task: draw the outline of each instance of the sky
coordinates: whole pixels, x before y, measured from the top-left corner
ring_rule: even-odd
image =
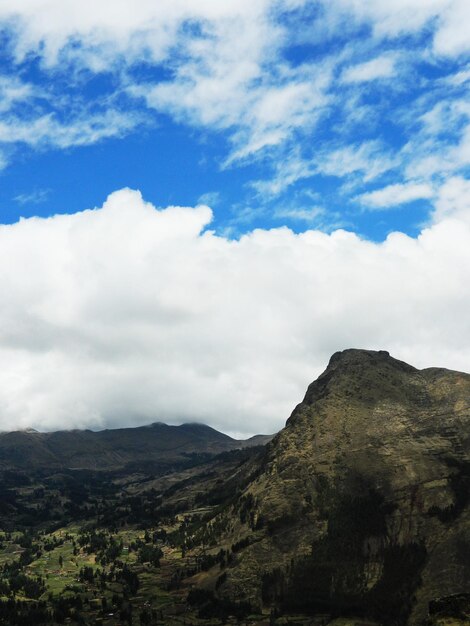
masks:
[[[0,430],[121,427],[160,421],[171,423],[200,421],[238,437],[280,429],[309,384],[325,368],[332,353],[349,347],[384,349],[418,367],[441,366],[470,372],[470,36],[470,5],[467,0],[120,0],[105,4],[82,0],[0,0]]]

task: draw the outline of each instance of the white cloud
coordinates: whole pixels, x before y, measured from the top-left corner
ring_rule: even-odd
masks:
[[[202,0],[196,3],[189,0],[161,0],[157,3],[150,0],[116,0],[112,3],[97,3],[89,0],[24,0],[20,3],[14,0],[3,0],[0,4],[0,18],[17,32],[13,48],[19,61],[28,55],[40,53],[46,64],[52,65],[64,60],[74,59],[96,69],[104,67],[121,55],[131,62],[144,56],[156,63],[167,58],[182,32],[187,36],[201,29],[208,34],[208,42],[196,38],[191,44],[191,53],[198,55],[202,49],[219,45],[229,23],[241,37],[238,41],[230,37],[230,44],[235,46],[231,52],[228,45],[223,48],[228,56],[243,58],[246,42],[251,40],[252,50],[259,50],[274,31],[282,40],[282,31],[277,29],[275,17],[285,10],[300,9],[308,6],[308,1],[270,0],[228,0],[221,2]],[[469,46],[465,30],[470,10],[467,0],[323,0],[325,12],[320,24],[326,31],[343,30],[345,23],[369,23],[373,28],[376,37],[394,37],[417,32],[430,24],[435,34],[434,45],[436,52],[448,55],[459,54]],[[255,53],[253,61],[258,61]]]
[[[348,176],[355,173],[362,172],[364,181],[370,181],[394,167],[396,163],[392,157],[387,152],[386,148],[378,141],[367,141],[359,144],[330,149],[320,153],[316,156],[317,171],[328,175],[342,177]]]
[[[294,70],[281,66],[274,76],[262,67],[263,56],[259,46],[268,43],[261,38],[254,50],[249,46],[236,57],[220,58],[217,51],[195,61],[189,69],[185,63],[180,67],[172,81],[146,86],[131,86],[130,93],[144,97],[149,107],[169,113],[180,120],[190,120],[193,124],[231,130],[233,149],[226,161],[226,166],[251,156],[264,149],[279,145],[292,137],[296,130],[300,130],[304,133],[312,129],[329,102],[327,93],[331,80],[331,66],[327,62],[321,66],[310,64]],[[246,33],[229,30],[224,44],[232,50],[232,40],[246,37]],[[249,61],[239,60],[247,57]],[[258,63],[253,62],[258,56]]]
[[[264,196],[277,196],[300,180],[320,174],[342,178],[356,178],[361,174],[361,181],[369,182],[396,166],[397,162],[387,151],[384,145],[377,141],[366,141],[362,143],[339,147],[330,145],[321,150],[316,151],[312,157],[308,158],[302,156],[300,148],[296,146],[288,152],[277,157],[275,165],[269,178],[255,181],[250,184],[258,193]]]
[[[118,0],[98,5],[92,0],[24,0],[20,2],[5,0],[0,3],[0,21],[11,35],[10,46],[18,63],[34,55],[42,60],[43,68],[68,72],[74,67],[95,72],[114,72],[119,84],[131,96],[143,99],[147,106],[194,125],[229,130],[233,144],[227,165],[293,139],[298,131],[308,136],[333,101],[341,100],[335,89],[334,73],[347,56],[350,65],[338,79],[344,83],[354,83],[395,76],[397,55],[407,46],[398,41],[397,52],[381,54],[364,62],[358,41],[336,55],[322,56],[321,61],[296,66],[285,61],[285,52],[296,35],[296,21],[289,25],[280,18],[284,11],[300,10],[299,26],[306,27],[301,18],[302,8],[308,8],[307,0],[228,0],[224,2],[180,0],[134,0]],[[434,53],[448,56],[459,55],[468,43],[465,28],[470,9],[467,0],[378,0],[371,2],[352,0],[328,0],[311,27],[312,33],[321,30],[327,39],[336,33],[366,24],[372,28],[376,43],[384,38],[392,39],[427,28],[434,34]],[[142,62],[165,68],[165,78],[152,82],[139,82],[132,74],[133,64]]]
[[[394,75],[395,71],[395,65],[396,59],[387,55],[382,56],[360,64],[349,67],[343,72],[342,77],[343,82],[348,83],[358,83],[376,80],[383,78],[388,78]]]
[[[468,33],[468,25],[470,21],[470,5],[467,0],[455,0],[446,3],[443,11],[439,16],[439,25],[434,40],[434,49],[437,54],[453,57],[462,54],[468,53],[470,49],[470,43]]]
[[[465,0],[322,0],[327,14],[335,16],[336,21],[340,26],[346,21],[354,20],[359,24],[367,23],[372,26],[375,37],[380,38],[394,38],[409,34],[419,33],[425,26],[434,34],[433,47],[436,54],[448,56],[456,56],[469,51],[470,43],[466,29],[470,16],[470,4]],[[338,17],[338,13],[342,16],[343,22]]]
[[[429,199],[433,197],[434,193],[432,187],[425,183],[414,183],[410,182],[401,184],[393,184],[377,190],[360,195],[356,198],[362,205],[371,209],[386,209],[391,208],[415,201],[419,199]]]
[[[313,230],[296,235],[288,229],[256,230],[234,242],[205,229],[212,218],[208,207],[155,209],[134,192],[125,189],[110,196],[102,209],[44,219],[33,218],[0,227],[0,287],[3,303],[0,312],[0,360],[7,365],[0,370],[0,429],[31,426],[38,428],[95,427],[166,420],[175,422],[198,419],[222,429],[249,433],[279,429],[304,392],[307,384],[320,373],[332,351],[352,346],[389,349],[393,355],[419,366],[437,365],[470,370],[469,281],[470,271],[470,218],[463,185],[457,181],[442,190],[438,213],[443,219],[414,239],[396,232],[378,245],[341,230],[329,235]]]
[[[216,191],[210,191],[212,192],[207,192],[203,194],[198,198],[197,202],[199,205],[203,204],[213,208],[221,203],[221,196],[220,192]]]
[[[260,196],[276,196],[298,181],[312,176],[316,171],[316,167],[313,160],[305,159],[301,154],[299,147],[297,146],[287,154],[276,160],[274,170],[268,179],[257,180],[250,184]]]
[[[410,135],[410,141],[402,148],[400,157],[405,165],[405,177],[428,179],[435,177],[441,178],[461,172],[470,164],[470,106],[468,101],[459,97],[454,99],[444,99],[420,116],[414,115],[421,125],[420,131]]]
[[[227,151],[220,159],[222,168],[259,159],[259,178],[246,186],[264,196],[278,196],[297,183],[315,175],[340,177],[342,195],[387,173],[405,195],[394,197],[395,203],[438,182],[463,170],[470,160],[470,137],[463,120],[469,111],[462,93],[468,67],[458,70],[466,5],[459,0],[403,0],[364,2],[357,0],[328,0],[312,19],[303,19],[302,9],[309,9],[309,2],[282,0],[239,1],[143,0],[117,0],[111,3],[69,0],[0,0],[0,20],[17,63],[38,59],[43,86],[49,78],[51,83],[40,92],[36,86],[8,76],[0,79],[0,143],[12,153],[24,144],[37,148],[88,145],[110,137],[122,137],[158,113],[167,113],[179,122],[224,133],[217,138]],[[454,58],[451,82],[431,81],[415,61],[434,62],[437,54]],[[290,53],[301,25],[305,39],[319,37],[308,61],[300,63]],[[88,79],[100,71],[111,75],[110,90],[98,101],[87,92]],[[374,85],[364,88],[362,83],[388,77],[391,92],[376,98],[363,97]],[[386,197],[379,191],[363,196],[364,201],[385,207]],[[282,13],[294,9],[299,11],[296,18]],[[403,137],[411,137],[408,145],[401,149]],[[418,186],[401,181],[420,179]],[[157,71],[141,72],[142,65]],[[5,152],[0,167],[8,162]],[[237,205],[250,204],[250,197]],[[339,45],[329,45],[332,36]]]
[[[458,86],[463,85],[470,80],[470,68],[467,67],[455,73],[448,76],[445,80],[446,83],[453,86]]]
[[[16,103],[23,102],[29,100],[37,90],[30,84],[22,82],[16,77],[6,75],[2,75],[0,78],[0,112],[5,113],[11,109]]]
[[[23,205],[31,205],[40,204],[46,201],[50,195],[52,189],[34,189],[33,191],[22,193],[14,197],[14,199],[18,204]]]
[[[7,144],[23,143],[33,147],[40,147],[46,145],[51,145],[63,148],[74,146],[90,145],[106,138],[121,136],[144,121],[140,114],[125,113],[115,110],[109,109],[101,113],[85,114],[67,121],[61,121],[53,114],[48,114],[30,119],[23,119],[17,116],[11,116],[0,121],[0,143]]]
[[[165,0],[161,2],[120,0],[97,7],[95,2],[85,0],[78,6],[75,0],[28,0],[20,4],[7,1],[0,4],[0,21],[11,35],[10,47],[14,52],[17,62],[22,62],[30,55],[37,55],[42,61],[42,69],[69,73],[84,68],[94,72],[113,72],[120,86],[131,97],[143,99],[149,108],[168,113],[177,119],[190,124],[229,129],[233,140],[233,150],[226,163],[248,157],[264,148],[277,145],[292,137],[295,130],[313,128],[327,101],[325,93],[330,81],[329,63],[306,65],[295,69],[280,59],[290,36],[277,18],[281,12],[301,4],[290,0],[230,1],[219,3],[209,0],[196,3],[186,0]],[[142,62],[166,68],[166,79],[148,83],[136,81],[132,73],[133,64]]]
[[[305,201],[301,204],[294,202],[278,205],[274,211],[274,216],[279,219],[288,220],[292,222],[302,222],[305,228],[321,230],[325,232],[330,232],[339,228],[340,226],[335,220],[341,219],[338,215],[326,210],[324,207],[318,205],[306,203]]]
[[[452,177],[445,182],[440,189],[438,197],[436,201],[433,217],[435,222],[438,223],[448,218],[466,220],[470,219],[470,181],[459,177]]]

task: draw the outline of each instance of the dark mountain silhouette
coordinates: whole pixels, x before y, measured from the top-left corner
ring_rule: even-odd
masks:
[[[226,451],[263,444],[270,440],[270,436],[259,435],[247,440],[236,440],[206,425],[195,423],[173,426],[162,423],[155,423],[148,426],[132,428],[111,429],[102,431],[78,430],[43,433],[31,430],[0,433],[0,469],[58,469],[63,468],[105,470],[113,470],[136,464],[152,462],[166,463],[184,460],[193,455],[215,455]]]

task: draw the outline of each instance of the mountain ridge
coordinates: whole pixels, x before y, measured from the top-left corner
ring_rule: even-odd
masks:
[[[87,469],[119,469],[130,463],[149,462],[170,462],[183,460],[189,456],[201,454],[214,455],[227,451],[266,443],[270,439],[270,435],[260,435],[244,440],[237,440],[205,424],[188,423],[177,426],[157,422],[148,425],[131,428],[106,429],[98,431],[86,430],[66,430],[49,432],[13,431],[0,434],[0,469],[68,467]]]
[[[384,624],[419,624],[428,615],[430,604],[458,594],[470,594],[470,483],[470,374],[439,368],[417,369],[390,356],[387,352],[350,349],[333,355],[325,371],[308,388],[303,401],[295,407],[285,426],[266,447],[263,458],[246,471],[252,476],[234,507],[240,516],[231,541],[240,541],[250,531],[254,538],[227,573],[218,593],[233,598],[245,598],[253,604],[268,603],[298,611],[352,614],[373,619],[385,615]]]
[[[90,465],[106,443],[108,467],[124,468],[116,472],[66,470],[5,472],[3,517],[7,525],[17,518],[23,526],[56,523],[67,529],[73,522],[84,528],[106,529],[115,543],[134,533],[162,552],[162,567],[155,566],[153,578],[172,598],[163,612],[162,623],[174,624],[171,616],[191,613],[194,623],[241,623],[265,625],[290,623],[340,626],[465,626],[470,618],[470,374],[439,368],[418,369],[381,351],[351,349],[333,354],[324,372],[308,386],[303,399],[293,410],[284,428],[265,445],[246,450],[216,451],[239,442],[206,426],[194,425],[172,427],[160,424],[133,430],[47,434],[47,438],[61,442],[64,457],[75,460],[68,445],[77,440],[95,446],[86,460]],[[160,460],[155,464],[127,463],[125,452],[148,457],[148,446]],[[22,434],[22,440],[44,442],[41,433]],[[150,571],[137,563],[134,570],[145,577]]]

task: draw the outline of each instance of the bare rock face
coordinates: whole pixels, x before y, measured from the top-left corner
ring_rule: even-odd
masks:
[[[244,525],[252,527],[252,541],[230,570],[220,593],[290,610],[339,616],[355,615],[386,624],[417,624],[446,612],[464,614],[470,600],[470,375],[438,368],[418,370],[381,351],[347,350],[333,355],[325,372],[308,389],[303,402],[296,407],[284,428],[268,446],[263,460],[237,506]]]

